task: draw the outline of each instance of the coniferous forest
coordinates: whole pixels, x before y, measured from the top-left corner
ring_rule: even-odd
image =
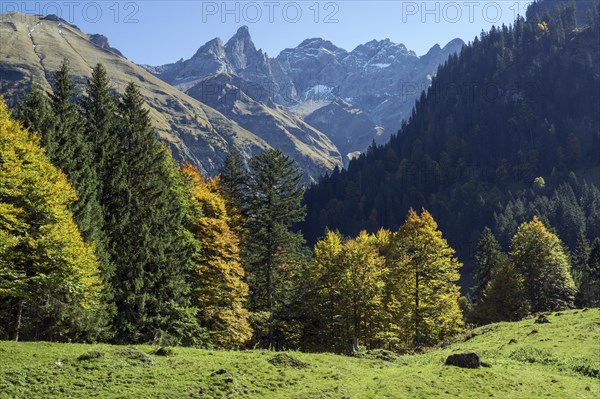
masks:
[[[76,84],[67,58],[53,74],[50,92],[35,86],[11,109],[0,101],[0,340],[187,346],[197,348],[295,350],[356,355],[367,349],[382,349],[396,353],[419,353],[447,343],[476,325],[521,320],[531,314],[600,306],[600,2],[586,11],[584,20],[575,3],[549,10],[535,3],[526,17],[483,33],[440,67],[428,90],[421,95],[411,115],[387,145],[372,145],[366,153],[305,189],[302,169],[280,150],[268,149],[247,161],[239,152],[230,151],[216,176],[208,177],[190,163],[179,163],[158,136],[139,88],[132,83],[119,93],[102,63],[95,66],[85,86]]]

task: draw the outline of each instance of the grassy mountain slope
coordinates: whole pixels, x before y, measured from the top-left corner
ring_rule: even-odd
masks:
[[[363,358],[351,358],[329,354],[284,353],[294,360],[269,351],[251,351],[233,352],[175,348],[171,356],[158,356],[150,346],[141,346],[136,349],[107,345],[0,342],[0,398],[72,398],[91,397],[114,398],[303,398],[479,398],[597,398],[600,390],[600,308],[549,315],[550,324],[534,324],[533,318],[514,323],[499,323],[478,328],[447,347],[420,355],[397,356],[384,352],[371,353]],[[445,358],[452,353],[476,350],[488,366],[477,369],[462,369],[443,365]],[[101,357],[80,361],[79,356],[98,351]]]
[[[53,16],[44,17],[28,15],[13,12],[0,16],[0,35],[2,42],[0,49],[0,92],[12,105],[31,85],[32,81],[49,90],[49,80],[64,58],[69,59],[74,74],[78,83],[85,83],[96,63],[103,63],[116,89],[122,91],[129,80],[138,84],[151,112],[153,123],[160,135],[175,151],[175,155],[198,166],[205,173],[214,175],[227,151],[234,148],[246,156],[250,156],[264,149],[269,148],[270,144],[206,104],[196,100],[159,79],[132,62],[110,50],[97,45],[92,35],[87,35],[65,21]],[[300,166],[306,170],[311,170],[313,177],[334,168],[336,162],[329,159],[323,160],[323,154],[308,145],[294,150],[302,153]]]

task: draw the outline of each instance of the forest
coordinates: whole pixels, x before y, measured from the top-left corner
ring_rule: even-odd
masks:
[[[478,239],[485,225],[491,227],[505,250],[520,224],[537,216],[554,229],[573,252],[580,229],[590,241],[600,234],[598,199],[600,146],[600,50],[598,46],[599,23],[597,2],[544,2],[535,2],[529,9],[527,19],[519,17],[512,26],[495,27],[481,35],[442,65],[427,92],[423,92],[410,117],[387,145],[374,146],[346,169],[334,171],[308,190],[306,196],[307,216],[302,228],[308,242],[314,244],[327,227],[348,235],[357,235],[362,229],[373,233],[382,227],[394,230],[400,226],[407,210],[425,208],[433,214],[466,266],[462,282],[472,286],[473,257]],[[554,10],[547,5],[560,4]]]
[[[355,354],[366,348],[413,354],[448,341],[471,325],[520,320],[528,314],[600,305],[600,192],[597,179],[600,154],[600,56],[597,39],[600,29],[600,6],[589,11],[589,24],[579,27],[574,6],[561,8],[556,14],[534,14],[483,34],[441,66],[429,89],[416,104],[412,115],[387,145],[371,147],[367,153],[305,190],[297,164],[278,150],[267,150],[245,163],[237,152],[230,152],[216,177],[208,178],[190,164],[179,165],[153,129],[146,105],[133,82],[120,94],[114,89],[103,65],[97,64],[82,92],[75,86],[67,58],[54,74],[49,94],[34,86],[12,111],[0,101],[0,339],[19,341],[95,342],[232,349],[255,348]]]

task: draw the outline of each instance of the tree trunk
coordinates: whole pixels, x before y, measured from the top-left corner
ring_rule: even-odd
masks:
[[[419,273],[417,268],[415,275],[416,279],[415,290],[415,336],[414,343],[415,349],[419,349],[421,344],[420,331],[420,314],[419,291]]]
[[[19,339],[19,335],[21,326],[22,319],[22,315],[24,304],[24,300],[20,299],[17,306],[16,322],[15,323],[13,339],[16,343]]]

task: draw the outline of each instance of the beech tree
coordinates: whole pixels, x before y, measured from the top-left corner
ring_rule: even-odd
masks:
[[[392,240],[391,250],[394,265],[390,265],[390,273],[396,273],[396,286],[391,288],[395,290],[398,303],[395,317],[405,345],[416,349],[439,342],[461,330],[463,324],[461,311],[458,303],[460,292],[457,282],[460,276],[458,271],[462,265],[454,255],[454,251],[443,237],[430,213],[424,210],[420,216],[411,208],[405,222]]]
[[[224,348],[240,348],[252,337],[252,330],[248,321],[248,311],[245,307],[248,295],[248,286],[244,280],[245,274],[241,264],[239,250],[239,240],[230,225],[230,220],[222,193],[219,178],[205,181],[197,170],[187,163],[180,172],[193,184],[193,200],[202,213],[190,221],[188,227],[200,244],[199,249],[195,255],[196,272],[192,288],[196,301],[201,326],[207,328],[213,343]]]
[[[510,257],[516,268],[525,276],[527,297],[531,305],[531,311],[536,312],[547,311],[572,307],[576,290],[575,285],[570,273],[569,259],[559,238],[547,229],[545,225],[535,216],[531,222],[522,224],[519,228],[511,243]]]
[[[40,137],[37,133],[26,130],[12,118],[5,104],[0,100],[0,296],[0,317],[3,335],[12,339],[83,340],[92,340],[98,337],[101,310],[99,294],[102,286],[93,244],[85,243],[73,219],[73,215],[69,208],[77,199],[75,192],[62,172],[49,162],[44,149],[40,145]]]

